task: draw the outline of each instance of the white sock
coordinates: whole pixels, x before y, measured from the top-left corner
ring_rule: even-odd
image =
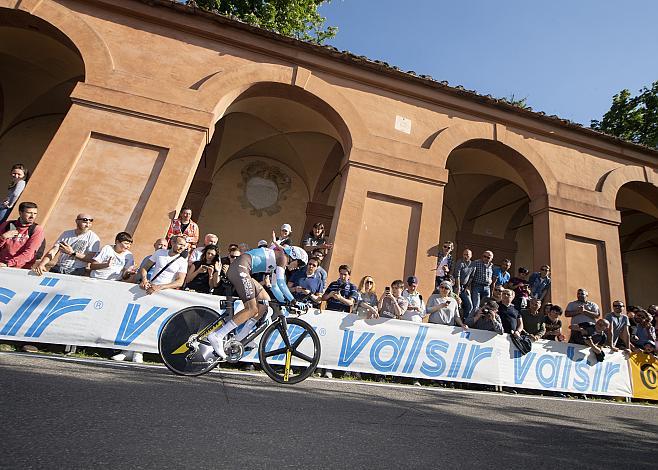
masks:
[[[233,320],[230,320],[221,327],[220,329],[213,332],[208,335],[209,339],[212,335],[212,337],[220,339],[224,337],[238,326]]]
[[[244,325],[241,331],[236,335],[234,339],[238,341],[241,341],[249,335],[247,334],[251,333],[251,331],[253,327],[257,322],[257,320],[253,318],[251,318],[247,320],[247,321]]]

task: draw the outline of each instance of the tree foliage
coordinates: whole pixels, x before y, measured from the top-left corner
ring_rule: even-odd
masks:
[[[337,28],[332,26],[325,26],[326,19],[318,11],[319,6],[331,0],[190,0],[187,4],[195,4],[201,8],[228,16],[232,16],[252,25],[277,32],[284,35],[319,44],[325,40],[334,37],[337,32]]]
[[[649,87],[642,88],[637,96],[631,96],[630,90],[624,89],[613,97],[611,108],[603,117],[601,121],[591,120],[591,127],[602,132],[619,137],[626,140],[658,149],[658,80]]]

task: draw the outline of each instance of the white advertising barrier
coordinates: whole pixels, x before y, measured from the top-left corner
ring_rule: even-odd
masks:
[[[550,341],[535,342],[531,352],[522,357],[507,336],[489,332],[394,320],[365,320],[354,315],[324,310],[309,313],[302,317],[316,329],[323,345],[320,367],[398,376],[499,385],[576,393],[621,396],[633,396],[628,362],[621,353],[607,354],[605,361],[598,363],[588,348]],[[54,274],[39,276],[24,270],[0,268],[0,338],[9,340],[90,346],[150,352],[157,352],[157,339],[160,328],[173,313],[187,306],[202,305],[218,309],[219,297],[180,291],[167,290],[148,296],[137,285]],[[257,351],[252,351],[242,360],[257,361]]]

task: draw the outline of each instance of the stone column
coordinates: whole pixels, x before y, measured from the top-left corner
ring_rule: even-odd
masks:
[[[341,264],[352,265],[352,281],[357,284],[363,275],[374,276],[380,291],[396,279],[405,279],[410,275],[416,275],[420,281],[419,289],[426,298],[432,293],[434,283],[436,258],[429,254],[434,252],[439,240],[444,186],[447,180],[447,170],[424,163],[354,148],[348,162],[341,170],[341,189],[333,221],[334,244],[329,265],[329,279],[334,279]]]
[[[212,119],[210,114],[88,85],[78,84],[72,95],[73,105],[42,158],[21,199],[35,201],[39,206],[39,223],[45,225],[48,244],[62,231],[74,227],[74,216],[80,212],[90,213],[95,219],[93,230],[101,237],[102,244],[113,243],[115,234],[120,231],[132,232],[135,242],[133,250],[137,257],[151,252],[153,240],[165,234],[169,219],[180,207],[186,195],[208,136],[208,129]]]

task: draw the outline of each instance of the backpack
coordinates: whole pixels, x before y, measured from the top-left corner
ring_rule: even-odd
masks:
[[[46,242],[44,237],[40,246],[35,253],[35,260],[40,260],[43,256],[45,252],[46,246]],[[28,237],[31,238],[35,231],[38,224],[34,223],[28,227]],[[18,230],[17,224],[18,220],[8,222],[8,226],[7,226],[9,230]]]

